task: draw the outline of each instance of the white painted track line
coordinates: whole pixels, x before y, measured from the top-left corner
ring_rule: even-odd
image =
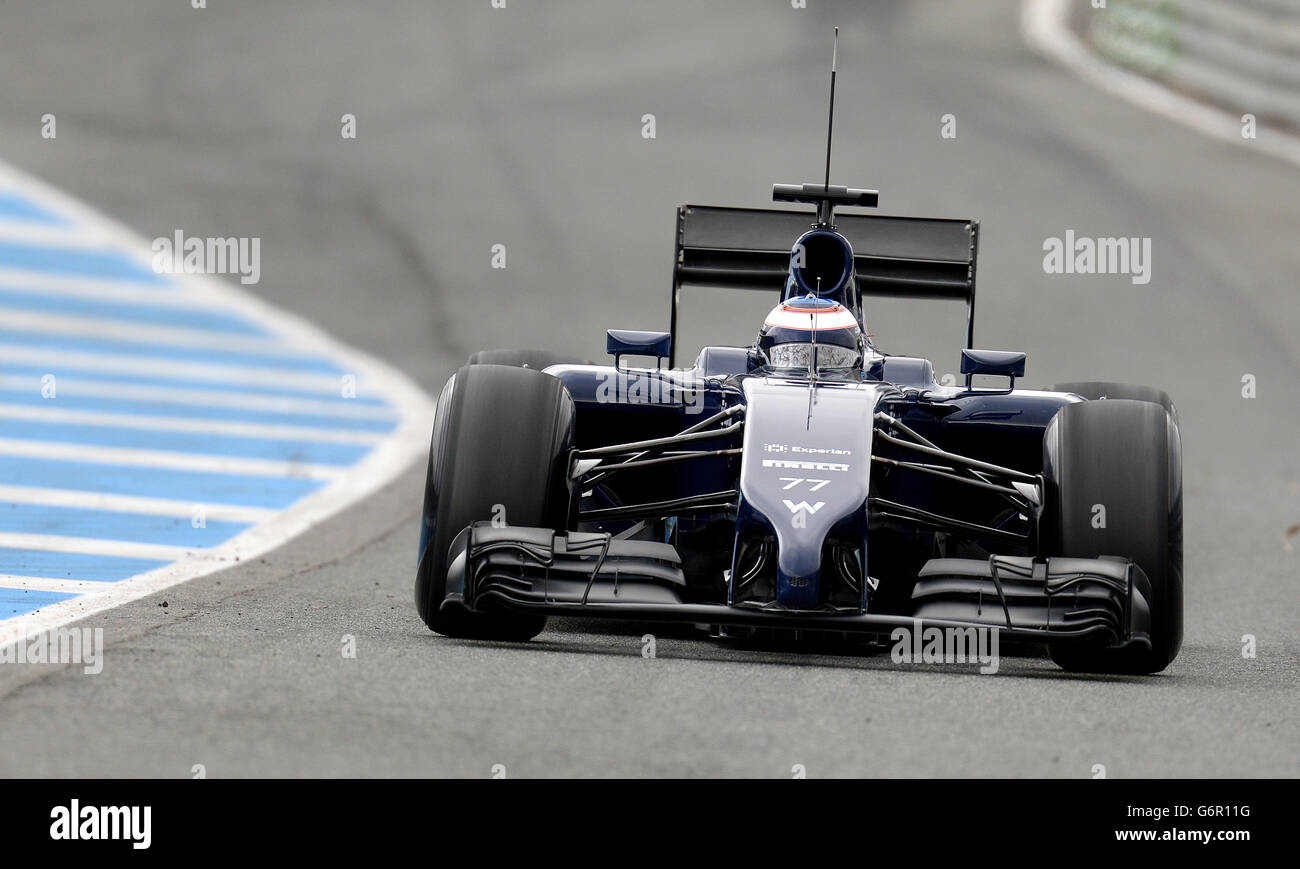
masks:
[[[20,589],[32,591],[42,591],[69,594],[84,594],[96,591],[106,583],[87,580],[63,579],[55,579],[5,574],[0,574],[0,589]]]
[[[0,363],[48,365],[52,368],[70,367],[97,372],[168,377],[218,383],[235,383],[318,392],[324,395],[339,395],[341,387],[340,375],[304,373],[290,368],[279,370],[257,367],[211,363],[191,362],[163,357],[43,349],[30,346],[0,343]],[[377,382],[358,376],[358,392],[364,394],[367,385]]]
[[[277,513],[274,509],[136,496],[117,495],[109,493],[45,488],[0,484],[0,503],[17,503],[111,511],[115,512],[190,518],[198,512],[208,520],[248,523],[257,523],[270,518]]]
[[[1102,60],[1081,43],[1068,24],[1069,0],[1026,0],[1022,6],[1021,27],[1023,36],[1032,47],[1064,66],[1092,85],[1150,111],[1183,124],[1218,140],[1249,148],[1295,165],[1300,165],[1300,137],[1261,123],[1257,125],[1257,139],[1243,139],[1240,114],[1233,114],[1173,90],[1160,83]]]
[[[100,249],[107,252],[112,250],[111,241],[103,235],[89,230],[83,225],[50,225],[5,219],[0,219],[0,236],[9,241],[19,241],[54,247],[69,247],[87,249]]]
[[[210,300],[204,300],[177,287],[122,281],[101,280],[90,277],[65,275],[10,268],[0,268],[0,289],[36,290],[49,295],[123,302],[141,302],[155,305],[181,308],[214,307]]]
[[[287,396],[263,395],[207,389],[199,391],[188,388],[150,385],[108,380],[96,380],[62,377],[57,380],[58,393],[63,395],[134,400],[296,414],[309,414],[366,420],[395,420],[395,413],[390,407],[329,398],[316,399]],[[0,389],[39,393],[42,386],[41,378],[35,376],[9,375],[0,372]]]
[[[375,444],[381,441],[384,435],[366,431],[217,420],[141,415],[0,403],[0,420],[10,419],[62,424],[71,424],[210,434],[234,437],[244,437],[340,444]]]
[[[64,552],[167,561],[176,561],[188,558],[203,550],[198,548],[102,539],[12,532],[0,532],[0,548],[26,549],[56,552]]]
[[[225,474],[334,480],[346,474],[348,469],[339,467],[260,459],[208,455],[80,444],[48,443],[0,438],[0,454],[72,461],[81,461],[159,469],[194,471]]]
[[[98,338],[109,337],[131,343],[173,344],[189,348],[199,348],[285,356],[301,354],[312,349],[271,338],[216,332],[209,330],[148,324],[94,317],[82,317],[43,313],[0,305],[0,324],[7,330],[17,329],[30,332]]]

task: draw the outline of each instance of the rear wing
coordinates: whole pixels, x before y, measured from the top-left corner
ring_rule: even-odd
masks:
[[[973,334],[978,221],[969,220],[838,214],[833,227],[853,245],[857,283],[861,295],[965,300],[967,304],[966,348],[973,348]],[[798,237],[812,227],[815,216],[807,212],[686,205],[678,208],[670,329],[674,356],[677,342],[677,314],[682,286],[723,287],[772,291],[780,296],[789,269],[791,249]]]

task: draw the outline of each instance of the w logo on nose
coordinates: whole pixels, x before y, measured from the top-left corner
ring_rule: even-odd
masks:
[[[792,513],[796,514],[801,512],[805,512],[809,514],[815,514],[820,508],[824,506],[825,502],[818,502],[814,504],[810,504],[804,500],[797,503],[787,499],[782,502]]]

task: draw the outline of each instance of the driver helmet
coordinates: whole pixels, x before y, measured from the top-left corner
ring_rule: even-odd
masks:
[[[758,337],[757,348],[765,364],[772,370],[809,370],[810,366],[817,372],[837,372],[861,368],[865,344],[862,329],[851,311],[836,301],[811,295],[788,299],[773,309],[768,315]],[[813,363],[814,346],[817,357]]]

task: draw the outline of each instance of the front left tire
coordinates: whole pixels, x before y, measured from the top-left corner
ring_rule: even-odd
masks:
[[[1143,674],[1161,672],[1174,660],[1182,644],[1183,620],[1181,442],[1176,419],[1156,401],[1110,398],[1065,405],[1048,426],[1044,442],[1044,476],[1046,483],[1046,554],[1074,557],[1122,556],[1138,564],[1151,584],[1151,649],[1134,644],[1117,648],[1088,643],[1051,646],[1051,658],[1066,671]]]

